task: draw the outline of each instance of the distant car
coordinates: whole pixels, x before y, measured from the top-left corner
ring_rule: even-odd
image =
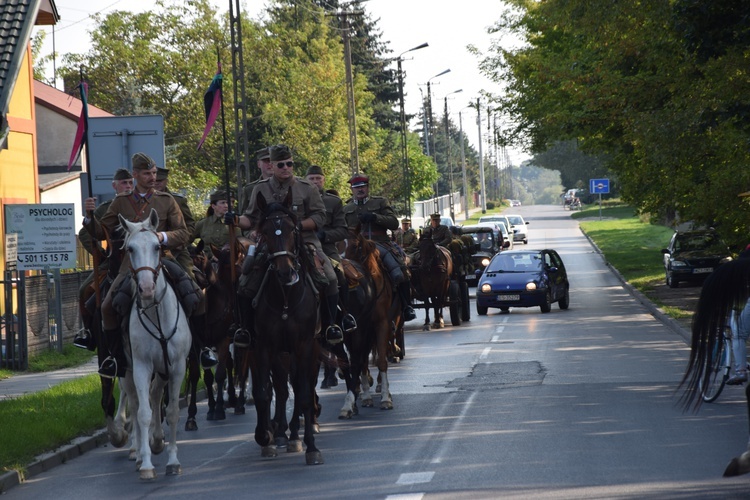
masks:
[[[469,225],[461,227],[461,233],[471,236],[474,240],[474,248],[470,249],[475,270],[475,275],[466,275],[466,280],[471,287],[476,284],[492,258],[496,253],[501,251],[503,247],[502,234],[497,226],[492,227],[483,225]]]
[[[513,249],[514,243],[512,234],[508,230],[505,224],[501,221],[484,222],[480,221],[476,224],[479,226],[483,226],[496,228],[501,232],[502,238],[499,242],[502,249]]]
[[[521,204],[520,200],[510,200],[510,206],[513,207],[520,207],[521,205]]]
[[[485,270],[476,288],[476,307],[479,315],[486,315],[489,308],[498,308],[504,312],[508,312],[510,307],[533,307],[538,306],[543,313],[550,312],[552,304],[557,302],[561,310],[569,308],[569,285],[567,273],[563,261],[555,250],[545,249],[543,250],[517,250],[501,252],[495,255]]]
[[[489,222],[503,222],[507,229],[509,233],[513,231],[513,227],[507,216],[503,214],[495,214],[493,215],[481,216],[478,222],[480,223]]]
[[[507,214],[507,217],[513,227],[514,236],[514,241],[522,241],[524,244],[528,244],[528,233],[526,225],[530,224],[524,220],[522,216],[514,214]]]
[[[670,288],[677,288],[680,282],[700,282],[721,264],[732,260],[731,254],[727,246],[714,230],[685,231],[678,231],[674,233],[667,248],[661,250],[665,269],[666,283]]]

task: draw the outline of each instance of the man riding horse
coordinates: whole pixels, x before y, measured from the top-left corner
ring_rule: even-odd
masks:
[[[400,248],[389,237],[387,230],[394,230],[398,228],[399,223],[395,213],[385,198],[369,195],[369,176],[359,174],[352,177],[349,182],[352,190],[352,200],[343,208],[348,228],[355,228],[361,224],[361,234],[366,238],[374,241],[380,253],[380,257],[403,304],[403,315],[404,321],[410,321],[417,318],[410,300],[410,284],[407,278],[408,275]]]

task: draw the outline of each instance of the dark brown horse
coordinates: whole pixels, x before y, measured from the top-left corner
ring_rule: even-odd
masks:
[[[450,251],[441,246],[435,244],[429,235],[422,235],[419,240],[419,265],[411,266],[412,278],[412,285],[415,293],[415,297],[425,303],[425,322],[422,330],[430,331],[430,318],[429,311],[431,305],[434,310],[435,320],[431,327],[436,328],[444,328],[443,310],[448,294],[451,278],[453,274],[453,263]]]
[[[381,409],[394,409],[387,376],[389,343],[396,327],[403,324],[401,316],[402,306],[381,263],[378,250],[374,242],[363,237],[357,229],[349,241],[345,255],[361,275],[356,288],[351,289],[349,299],[349,311],[356,319],[358,327],[355,332],[345,334],[345,342],[349,355],[349,366],[344,370],[347,387],[347,393],[344,405],[340,411],[339,418],[350,418],[357,413],[357,400],[360,395],[363,407],[373,407],[373,402],[368,367],[369,352],[375,351],[381,386]]]
[[[266,246],[269,264],[254,303],[255,309],[254,318],[255,336],[250,365],[253,382],[253,392],[257,417],[255,440],[262,448],[262,456],[275,457],[274,428],[270,414],[272,394],[272,365],[280,359],[288,359],[289,376],[295,396],[293,417],[290,422],[290,430],[288,451],[302,451],[299,433],[299,417],[304,416],[305,429],[306,461],[308,465],[323,464],[323,457],[315,445],[313,424],[315,417],[314,391],[319,367],[319,345],[315,336],[320,327],[317,293],[310,272],[310,264],[304,252],[307,251],[297,228],[298,220],[291,208],[292,194],[290,189],[283,203],[272,202],[268,204],[263,195],[259,194],[257,200],[261,215],[257,228],[260,236],[259,247]]]

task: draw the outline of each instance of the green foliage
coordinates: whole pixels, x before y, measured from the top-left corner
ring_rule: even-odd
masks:
[[[62,353],[52,349],[43,351],[29,358],[28,367],[28,372],[42,372],[78,366],[90,360],[94,356],[90,351],[76,347],[71,344],[64,344]]]

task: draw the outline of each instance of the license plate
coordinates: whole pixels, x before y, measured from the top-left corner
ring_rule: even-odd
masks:
[[[520,296],[516,294],[506,294],[502,295],[498,295],[497,298],[498,301],[518,301],[520,298]]]
[[[710,267],[708,268],[697,268],[693,270],[694,275],[695,274],[704,273],[711,273],[713,270],[714,269]]]

